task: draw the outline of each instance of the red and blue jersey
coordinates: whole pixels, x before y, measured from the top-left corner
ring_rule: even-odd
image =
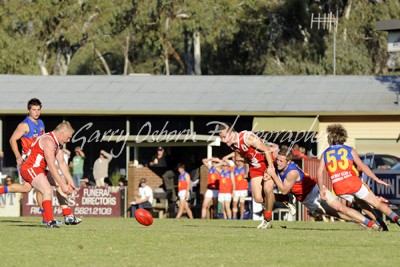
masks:
[[[331,179],[334,190],[337,195],[347,194],[351,194],[357,192],[361,188],[362,184],[361,180],[358,176],[358,172],[355,167],[352,154],[352,148],[348,146],[344,145],[332,145],[325,150],[323,154],[326,169],[328,174]]]
[[[30,119],[28,115],[22,122],[28,124],[29,130],[29,132],[23,135],[21,138],[22,153],[26,155],[30,149],[31,145],[36,138],[41,135],[44,134],[45,130],[44,124],[42,120],[40,119],[39,118],[37,124]]]
[[[248,188],[248,183],[246,179],[245,180],[246,166],[242,166],[241,168],[237,167],[236,166],[234,170],[235,184],[235,190],[247,190]]]
[[[186,178],[186,174],[189,174],[186,172],[184,172],[178,176],[178,191],[185,190],[189,189],[188,188],[188,184]]]
[[[233,189],[232,173],[230,170],[226,170],[228,171],[221,171],[220,176],[220,182],[219,189],[219,193],[232,193]]]
[[[220,174],[214,167],[211,167],[208,171],[208,177],[207,188],[213,190],[219,190],[219,186]]]
[[[279,176],[282,181],[283,182],[286,178],[286,177],[289,172],[294,170],[297,171],[300,177],[300,180],[295,182],[292,188],[291,187],[291,191],[298,201],[303,201],[311,191],[312,191],[316,184],[316,179],[311,177],[297,166],[294,162],[290,162],[286,169],[283,173],[279,173]]]

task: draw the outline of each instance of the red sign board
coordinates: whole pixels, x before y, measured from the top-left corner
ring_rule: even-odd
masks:
[[[75,193],[68,197],[68,204],[75,216],[80,217],[121,217],[121,193],[119,187],[81,187]],[[23,195],[22,204],[22,216],[41,216],[40,208],[37,203],[36,198],[36,191],[33,190],[29,193]],[[62,216],[62,210],[56,196],[56,190],[53,190],[53,212],[55,217]]]

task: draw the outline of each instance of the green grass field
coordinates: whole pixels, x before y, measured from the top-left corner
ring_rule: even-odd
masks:
[[[399,247],[400,227],[391,223],[389,232],[368,231],[353,223],[295,222],[273,222],[273,229],[257,230],[258,221],[242,221],[170,219],[155,220],[151,227],[142,226],[133,219],[112,219],[84,218],[82,224],[75,226],[62,225],[61,229],[48,229],[40,224],[40,218],[23,217],[21,218],[0,218],[1,248],[1,266],[164,266],[333,266],[399,266],[400,262]]]

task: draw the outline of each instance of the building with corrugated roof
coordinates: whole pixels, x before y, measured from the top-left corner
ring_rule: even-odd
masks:
[[[400,107],[399,102],[400,78],[393,76],[380,77],[370,76],[110,76],[34,76],[0,75],[0,134],[0,148],[11,157],[8,140],[12,132],[26,113],[26,102],[33,97],[39,98],[43,104],[42,115],[49,131],[63,119],[70,120],[77,131],[69,146],[72,150],[75,145],[86,146],[88,155],[97,158],[99,149],[113,150],[118,157],[114,162],[120,165],[134,159],[141,160],[140,155],[148,157],[156,147],[160,145],[175,149],[176,154],[182,154],[184,159],[195,153],[201,156],[207,153],[224,153],[229,150],[219,145],[217,138],[206,138],[215,127],[214,121],[236,121],[236,128],[240,130],[252,128],[269,134],[270,141],[281,143],[298,142],[316,155],[325,145],[322,141],[315,143],[330,123],[344,123],[349,133],[348,144],[356,147],[360,153],[368,152],[385,153],[400,156],[400,143],[395,142],[400,133]],[[185,141],[185,133],[196,133],[198,139],[192,138]],[[126,143],[124,138],[128,132]],[[8,159],[7,164],[13,161]]]

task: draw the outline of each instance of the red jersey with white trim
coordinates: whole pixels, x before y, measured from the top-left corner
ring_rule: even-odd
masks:
[[[214,167],[211,167],[208,171],[208,176],[207,189],[215,190],[219,190],[220,174]]]
[[[248,188],[248,183],[246,179],[245,178],[246,166],[242,166],[241,168],[237,167],[236,166],[234,170],[235,184],[235,190],[247,190]]]
[[[188,184],[186,178],[186,174],[189,174],[186,172],[183,173],[178,176],[178,191],[185,190],[189,189],[188,188]]]
[[[21,171],[26,170],[30,168],[36,168],[43,171],[45,174],[45,170],[47,166],[47,163],[44,156],[44,151],[41,145],[40,141],[44,138],[51,138],[54,143],[54,155],[58,154],[59,148],[59,143],[53,132],[49,132],[51,133],[46,133],[38,137],[32,144],[29,152],[28,153],[28,157],[21,167]]]
[[[236,151],[249,161],[250,167],[250,174],[252,179],[254,177],[253,173],[258,176],[262,176],[264,172],[267,168],[267,161],[264,155],[264,153],[259,151],[251,146],[248,145],[246,141],[249,135],[253,135],[258,138],[253,132],[249,131],[243,131],[238,133],[239,139],[237,143],[232,145],[232,149]]]
[[[332,145],[325,150],[323,154],[326,169],[328,174],[331,179],[334,191],[337,195],[350,194],[355,193],[361,189],[362,183],[361,179],[358,176],[358,172],[354,165],[351,147],[344,145]]]
[[[288,173],[293,170],[297,171],[300,177],[300,180],[295,182],[292,188],[291,187],[291,191],[298,201],[302,202],[313,189],[317,183],[315,178],[311,178],[309,174],[302,171],[294,162],[290,162],[287,168],[284,173],[279,173],[279,176],[283,183],[284,179],[285,180]]]
[[[219,189],[219,193],[232,193],[233,187],[233,183],[231,174],[233,173],[229,170],[226,171],[221,171],[220,176],[220,182]]]

